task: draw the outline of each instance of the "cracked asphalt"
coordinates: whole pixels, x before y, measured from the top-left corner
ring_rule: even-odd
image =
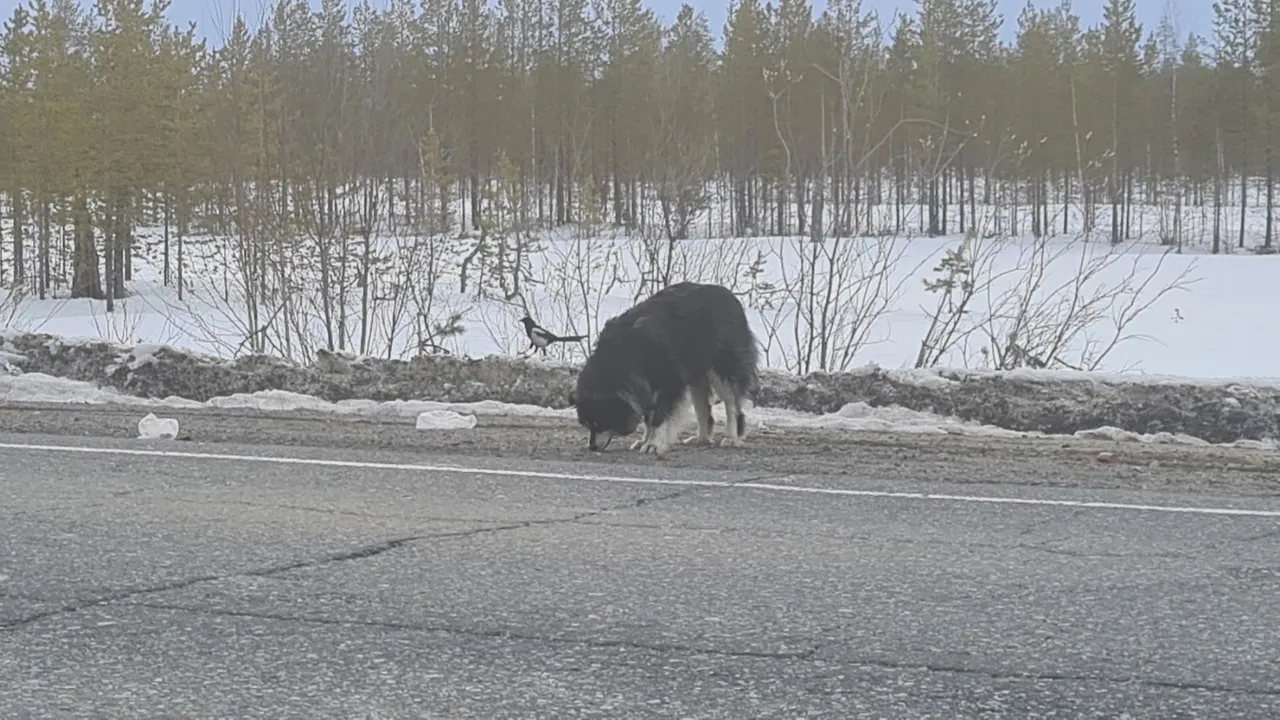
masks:
[[[9,405],[0,408],[0,711],[5,718],[485,718],[638,717],[735,718],[1175,717],[1270,718],[1280,715],[1280,472],[1275,453],[1053,439],[1019,440],[822,432],[759,433],[742,449],[678,449],[664,462],[619,450],[590,456],[581,433],[557,420],[484,419],[473,431],[414,432],[411,420],[358,420],[295,413],[161,412],[181,419],[185,441],[136,441],[136,408]],[[1214,508],[1263,511],[1271,515],[1208,514]],[[1039,504],[1045,501],[1103,502],[1104,507]],[[1146,511],[1132,506],[1179,507],[1185,512]]]

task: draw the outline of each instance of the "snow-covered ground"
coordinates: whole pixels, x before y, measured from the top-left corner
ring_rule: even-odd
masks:
[[[1277,346],[1269,305],[1280,257],[1251,255],[1163,254],[1151,246],[1115,250],[1105,243],[1062,239],[1041,243],[990,240],[976,254],[978,291],[967,306],[958,329],[968,336],[939,352],[929,366],[988,367],[987,349],[1020,329],[1019,344],[1043,343],[1074,313],[1064,359],[1075,367],[1198,378],[1273,377]],[[794,237],[689,241],[679,246],[675,277],[720,282],[741,292],[770,367],[793,371],[822,369],[821,335],[827,335],[826,369],[843,370],[871,363],[890,368],[913,367],[929,332],[932,314],[949,303],[924,285],[943,276],[935,270],[945,253],[962,245],[962,237],[848,239],[814,270],[806,241]],[[553,332],[594,334],[601,323],[647,293],[639,281],[642,267],[640,240],[552,238],[529,262],[529,288],[516,300],[460,294],[454,272],[440,277],[432,301],[437,321],[453,310],[461,311],[465,333],[440,344],[462,355],[515,354],[528,350],[518,319],[527,311]],[[101,302],[67,299],[62,289],[48,299],[0,299],[0,324],[15,330],[134,343],[153,342],[224,356],[246,352],[249,320],[236,289],[221,286],[213,270],[188,269],[185,297],[160,282],[158,264],[144,257],[137,261],[129,296],[109,315]],[[294,297],[288,340],[276,322],[266,351],[305,360],[326,341],[318,299]],[[415,347],[412,306],[393,328],[395,309],[374,307],[366,350],[370,355],[404,357]],[[348,325],[353,350],[359,336],[358,291],[352,292]],[[553,356],[580,360],[586,344],[553,347]],[[824,303],[828,316],[811,332],[809,318],[820,316]],[[1115,340],[1115,346],[1099,363],[1090,361]],[[607,287],[617,275],[629,280]]]
[[[1129,375],[1266,380],[1280,376],[1272,361],[1279,349],[1268,302],[1280,257],[1242,252],[1206,255],[1211,214],[1189,207],[1184,218],[1184,253],[1153,243],[1162,227],[1158,209],[1149,207],[1136,214],[1141,240],[1116,248],[1106,242],[1105,223],[1092,239],[1069,233],[1046,240],[948,237],[854,237],[815,245],[802,238],[698,238],[670,247],[659,237],[628,237],[604,224],[541,234],[525,255],[519,293],[505,292],[492,256],[475,260],[465,294],[460,287],[460,258],[475,238],[420,238],[382,233],[375,248],[391,261],[378,272],[367,295],[354,278],[356,261],[349,262],[346,293],[333,292],[325,304],[305,239],[254,285],[262,294],[250,313],[234,238],[194,237],[186,241],[183,296],[161,282],[160,228],[140,230],[133,279],[114,313],[106,313],[102,302],[66,299],[66,288],[55,288],[47,300],[16,296],[0,284],[0,329],[45,332],[72,338],[100,338],[129,344],[158,343],[224,356],[249,352],[254,334],[266,352],[308,362],[338,324],[346,327],[344,349],[358,350],[363,325],[366,355],[405,357],[416,353],[421,328],[460,311],[465,332],[438,344],[461,355],[520,354],[529,349],[517,319],[527,311],[553,332],[595,334],[602,322],[651,292],[654,268],[666,270],[671,280],[688,279],[728,284],[742,296],[770,367],[788,371],[847,370],[871,364],[886,368],[913,368],[923,353],[925,367],[990,368],[1012,333],[1018,346],[1040,360],[1056,342],[1056,355],[1069,366]],[[1027,224],[1030,212],[978,206],[980,227],[989,228],[1001,212],[1004,226]],[[965,303],[926,285],[949,279],[957,287],[972,280],[976,293]],[[959,248],[973,267],[970,276],[949,276],[941,262]],[[936,348],[933,315],[943,321],[956,314],[956,336]],[[552,358],[580,361],[589,345],[552,346]],[[721,228],[724,213],[713,210],[693,225],[696,232]],[[1259,209],[1249,207],[1247,246],[1258,245]],[[1234,240],[1238,212],[1225,212],[1224,238]],[[881,207],[877,223],[888,222],[892,207]]]
[[[1101,237],[1061,236],[1042,241],[959,236],[851,238],[815,245],[802,238],[700,238],[669,247],[659,238],[627,237],[609,228],[577,228],[541,235],[526,260],[521,292],[504,299],[496,273],[470,276],[468,293],[459,288],[460,254],[443,254],[435,271],[414,260],[382,269],[371,297],[385,296],[393,286],[418,285],[418,296],[399,304],[369,306],[366,355],[401,357],[415,354],[414,314],[428,309],[436,322],[459,310],[465,332],[440,344],[461,355],[518,354],[528,350],[518,319],[527,311],[552,331],[593,335],[602,323],[654,289],[643,280],[663,266],[672,278],[724,283],[740,293],[771,368],[790,371],[890,368],[915,382],[948,382],[934,370],[913,370],[934,320],[956,312],[959,338],[936,352],[926,367],[982,370],[1012,331],[1024,346],[1066,337],[1059,356],[1075,366],[1095,368],[1094,378],[1280,384],[1272,359],[1280,349],[1267,302],[1280,258],[1249,253],[1206,255],[1202,236],[1177,253],[1148,240],[1114,248]],[[265,350],[307,362],[328,337],[314,270],[301,261],[268,280],[255,317],[247,311],[231,238],[202,237],[187,240],[184,294],[162,282],[158,228],[141,231],[129,293],[109,315],[100,301],[70,300],[62,287],[43,300],[0,291],[0,330],[44,332],[70,338],[103,339],[128,344],[157,343],[225,357],[248,352],[249,326],[270,326]],[[181,398],[151,400],[37,373],[9,376],[0,352],[0,401],[107,403],[150,409],[206,407],[266,409],[416,418],[419,429],[470,428],[476,415],[516,415],[573,418],[573,411],[493,402],[459,404],[419,401],[328,401],[278,390],[216,398],[203,403]],[[750,420],[763,432],[809,427],[870,431],[1007,436],[1029,435],[921,412],[853,403],[823,416],[766,408],[755,409]],[[971,274],[951,277],[956,288],[971,280],[977,290],[959,313],[957,296],[930,290],[927,284],[948,278],[942,260],[959,249],[972,265]],[[353,282],[344,296],[331,297],[330,315],[345,315],[350,350],[361,333],[361,288]],[[1144,436],[1104,427],[1076,434],[1130,441],[1205,444],[1194,437],[1166,434]],[[378,239],[380,252],[403,259],[419,238],[387,234]],[[588,347],[586,343],[553,347],[552,359],[580,360]],[[431,238],[432,252],[467,246],[474,238]],[[1070,370],[1015,370],[1029,377],[1059,378]],[[1274,445],[1242,440],[1238,447]],[[420,292],[427,279],[435,292]]]

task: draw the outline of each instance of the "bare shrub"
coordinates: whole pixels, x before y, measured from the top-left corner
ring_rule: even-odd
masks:
[[[0,284],[0,328],[14,329],[22,314],[23,307],[27,298],[28,290],[21,282],[10,285]]]
[[[336,329],[337,283],[323,281],[325,271],[334,278],[334,267],[318,272],[316,253],[310,252],[312,245],[297,235],[285,233],[291,225],[272,210],[256,202],[249,206],[237,208],[236,233],[211,244],[204,254],[205,263],[193,262],[193,268],[203,265],[221,268],[221,275],[196,275],[194,270],[187,281],[187,290],[180,298],[163,301],[172,323],[214,348],[218,354],[236,356],[246,353],[262,353],[303,361],[311,359],[319,346],[335,350],[336,340],[346,335]]]
[[[543,255],[540,284],[547,298],[529,313],[549,330],[558,334],[585,334],[592,343],[605,321],[615,313],[609,312],[607,304],[613,294],[631,283],[622,248],[624,242],[612,237],[587,236],[576,233],[568,240],[548,243]],[[548,354],[565,360],[584,357],[582,347],[577,343],[555,344],[548,349]]]
[[[40,332],[49,323],[62,315],[62,311],[72,300],[64,293],[52,302],[48,300],[36,306],[31,305],[31,288],[25,284],[19,283],[14,285],[0,284],[0,331],[7,330],[27,332]],[[37,306],[43,310],[38,315],[32,312]]]
[[[765,365],[776,366],[775,359],[780,358],[785,361],[787,354],[781,345],[784,325],[791,317],[788,306],[788,293],[785,285],[769,278],[770,260],[773,254],[766,244],[765,249],[757,247],[751,256],[747,274],[751,284],[746,293],[745,302],[747,308],[755,312],[763,329],[763,333],[757,333],[757,339],[763,351]]]
[[[773,246],[764,257],[778,269],[778,282],[759,281],[755,296],[766,333],[766,355],[771,362],[776,349],[785,368],[800,375],[815,371],[848,371],[860,349],[881,340],[873,334],[884,316],[895,309],[914,271],[899,272],[907,244],[895,238],[829,238],[821,242],[795,237]]]
[[[662,235],[654,231],[651,225],[649,230],[640,234],[627,243],[628,254],[638,274],[632,293],[632,302],[636,301],[670,285],[683,275],[679,266],[683,254],[682,241],[669,234]]]
[[[446,279],[451,276],[456,265],[458,243],[444,235],[414,235],[395,238],[388,270],[389,278],[382,284],[383,292],[377,297],[376,332],[387,358],[407,353],[424,354],[458,351],[458,341],[462,333],[457,331],[467,306],[449,302],[450,288]]]
[[[958,350],[965,365],[973,363],[999,371],[1024,367],[1097,370],[1120,343],[1139,337],[1130,332],[1130,325],[1165,295],[1192,286],[1192,264],[1165,281],[1162,277],[1167,257],[1177,249],[1169,248],[1158,255],[1127,252],[1109,244],[1089,243],[1081,236],[1054,241],[1044,238],[1023,242],[986,242],[971,234],[956,249],[948,252],[925,287],[941,297],[916,361],[917,368],[940,364]]]
[[[1123,342],[1138,337],[1130,333],[1128,327],[1164,295],[1193,285],[1190,265],[1168,281],[1157,284],[1172,247],[1159,254],[1153,266],[1143,268],[1143,260],[1151,255],[1127,252],[1114,246],[1072,241],[1060,245],[1039,239],[1020,252],[1018,265],[1026,267],[1017,284],[990,297],[980,329],[987,345],[980,351],[987,366],[997,369],[1033,367],[1097,370],[1109,354]],[[1063,272],[1055,277],[1050,268],[1063,268]]]
[[[755,243],[748,239],[693,239],[677,240],[650,231],[641,234],[628,243],[628,255],[639,276],[631,295],[633,303],[639,301],[676,282],[687,281],[719,284],[741,294],[751,287],[751,264]]]
[[[749,291],[752,285],[752,269],[758,243],[750,239],[718,239],[699,242],[691,246],[692,250],[685,258],[686,276],[701,282],[720,284],[741,295]]]
[[[96,336],[111,342],[130,345],[142,343],[143,339],[139,331],[142,321],[141,316],[131,310],[132,299],[121,299],[115,301],[115,306],[112,312],[99,311],[96,303],[90,302],[91,319]]]
[[[220,268],[220,274],[192,277],[180,300],[166,302],[171,310],[181,313],[192,334],[205,340],[222,354],[265,353],[289,358],[310,357],[319,336],[333,347],[332,266],[315,282],[313,254],[302,239],[306,233],[295,232],[294,220],[280,207],[276,190],[266,183],[245,183],[235,185],[227,235],[214,236],[202,249],[201,243],[193,243],[192,267]],[[310,308],[318,304],[327,307],[318,328],[313,326]],[[332,261],[332,254],[324,254],[318,259],[322,266]],[[328,216],[317,209],[316,215],[328,220]]]
[[[239,290],[228,292],[207,278],[189,278],[187,291],[181,300],[165,299],[164,304],[170,321],[188,336],[197,337],[217,355],[234,357],[247,352],[254,352],[252,341],[255,336],[255,330],[247,325],[242,294]],[[283,353],[273,347],[272,354],[297,359],[301,356],[295,352]]]
[[[319,344],[331,351],[349,349],[349,326],[352,296],[358,285],[359,270],[351,233],[351,211],[344,199],[332,197],[337,189],[312,188],[305,183],[297,193],[303,200],[294,207],[302,233],[296,235],[287,232],[288,219],[282,218],[277,231],[259,236],[258,242],[272,264],[284,262],[295,267],[303,265],[316,282],[299,289],[299,294],[289,296],[301,299],[306,312],[319,324],[322,333],[319,343],[312,343],[311,333],[294,322],[294,328],[304,330],[296,339],[307,345]],[[298,250],[294,260],[284,256],[291,245]],[[304,348],[306,356],[313,355],[314,347]]]
[[[230,237],[213,246],[216,255],[196,264],[221,268],[221,275],[195,280],[187,297],[172,304],[195,334],[229,355],[260,351],[307,362],[320,347],[332,350],[353,349],[390,358],[409,354],[457,351],[467,308],[448,281],[457,271],[462,242],[449,237],[448,185],[441,182],[439,147],[430,132],[420,142],[421,209],[413,222],[398,221],[390,238],[382,231],[391,225],[385,189],[368,182],[357,187],[358,193],[314,184],[297,190],[293,211],[286,215],[272,199],[269,189],[237,196]]]
[[[514,356],[531,355],[533,350],[519,320],[527,311],[522,304],[511,302],[493,302],[480,305],[475,308],[474,316],[500,354]],[[548,348],[549,355],[558,349],[554,345]]]
[[[193,276],[189,279],[187,291],[181,299],[165,301],[173,323],[187,325],[188,332],[215,347],[219,353],[235,356],[245,353],[262,353],[300,360],[311,359],[317,347],[330,347],[329,338],[335,338],[334,315],[316,310],[326,302],[305,244],[290,238],[259,236],[255,239],[241,237],[230,241],[228,264],[221,278]]]
[[[448,237],[454,219],[449,203],[452,189],[440,140],[432,125],[418,142],[419,177],[425,193],[426,210],[420,218],[408,243],[401,243],[394,265],[397,276],[397,290],[403,296],[413,319],[413,351],[417,354],[460,353],[460,340],[465,333],[463,320],[469,308],[461,298],[464,291],[460,284],[457,303],[449,301],[451,288],[445,280],[456,272],[461,276],[463,272],[457,261],[462,251],[462,240]]]
[[[937,265],[932,269],[933,275],[922,280],[927,292],[937,295],[937,302],[932,310],[920,307],[930,323],[920,343],[915,364],[917,368],[936,366],[959,345],[964,344],[976,328],[970,322],[978,294],[1013,270],[996,271],[993,266],[1007,242],[996,237],[982,234],[974,227],[970,227],[959,246],[945,252]]]

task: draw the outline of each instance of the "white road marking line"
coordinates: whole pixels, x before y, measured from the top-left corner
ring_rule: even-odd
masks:
[[[1280,518],[1280,510],[1265,510],[1184,506],[1172,506],[1058,499],[1017,498],[993,496],[974,496],[937,493],[880,491],[778,485],[765,483],[741,483],[734,487],[829,495],[924,500],[997,504],[1070,507],[1212,515],[1270,517]]]
[[[376,462],[157,450],[0,443],[0,450],[133,456],[311,466],[506,477],[658,485],[713,487],[787,493],[891,499],[926,500],[948,502],[1121,510],[1206,515],[1280,518],[1280,510],[1158,505],[1058,499],[1044,499],[917,492],[866,490],[785,485],[773,483],[684,480],[664,480],[652,478],[497,469],[460,466]]]
[[[462,474],[624,483],[720,487],[731,487],[732,483],[720,481],[665,480],[619,476],[592,475],[516,470],[509,470],[456,466],[354,461],[308,458],[263,456],[120,448],[106,448],[48,445],[0,443],[0,449],[156,457],[265,463],[272,464],[302,465],[416,472],[436,472]]]

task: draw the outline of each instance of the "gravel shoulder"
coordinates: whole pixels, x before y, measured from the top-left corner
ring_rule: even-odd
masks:
[[[1089,440],[1067,437],[1006,439],[965,436],[785,429],[760,431],[749,437],[747,447],[736,449],[680,447],[662,461],[627,450],[630,439],[618,439],[605,454],[588,453],[583,432],[571,422],[554,418],[480,416],[478,426],[468,431],[416,431],[412,418],[363,418],[314,413],[208,409],[163,410],[161,416],[178,418],[183,431],[177,445],[187,449],[208,444],[249,444],[284,447],[395,451],[413,459],[524,459],[574,465],[589,473],[625,467],[652,475],[666,468],[738,471],[755,477],[820,476],[859,486],[903,480],[950,485],[1052,487],[1280,497],[1280,453],[1248,449]],[[91,438],[135,438],[144,409],[106,405],[0,404],[0,433]]]

